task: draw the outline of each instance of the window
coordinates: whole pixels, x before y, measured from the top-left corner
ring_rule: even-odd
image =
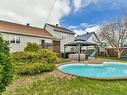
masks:
[[[16,43],[20,43],[20,37],[16,37]]]
[[[63,34],[61,39],[63,40],[67,40],[67,36],[64,35]]]
[[[15,43],[15,37],[9,37],[9,43]]]
[[[20,43],[20,37],[16,36],[12,36],[10,37],[9,38],[9,43],[16,43],[14,44],[19,43]]]

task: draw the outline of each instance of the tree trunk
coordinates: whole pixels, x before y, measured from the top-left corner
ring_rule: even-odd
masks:
[[[118,58],[122,57],[121,56],[121,54],[118,50]]]

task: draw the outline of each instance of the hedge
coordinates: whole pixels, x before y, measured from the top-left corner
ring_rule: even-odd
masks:
[[[16,65],[18,66],[17,69],[17,73],[21,75],[31,75],[38,74],[44,72],[50,71],[54,69],[55,66],[53,64],[43,63],[30,63],[32,64],[29,63],[25,64],[27,63],[23,64],[25,63],[20,63],[20,66]]]
[[[11,57],[15,62],[23,62],[30,63],[43,62],[41,63],[46,62],[50,64],[51,62],[53,64],[58,62],[59,61],[59,57],[58,59],[57,54],[50,50],[45,49],[41,49],[43,50],[39,50],[38,52],[27,52],[29,51],[21,52],[17,52],[12,54]]]

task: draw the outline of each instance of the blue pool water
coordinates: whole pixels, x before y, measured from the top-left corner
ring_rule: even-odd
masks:
[[[92,64],[94,65],[90,64],[69,64],[63,65],[58,67],[58,71],[59,69],[60,71],[74,75],[86,77],[97,78],[118,78],[127,77],[127,64],[123,63],[109,62],[106,63],[106,61],[104,64],[96,65]]]

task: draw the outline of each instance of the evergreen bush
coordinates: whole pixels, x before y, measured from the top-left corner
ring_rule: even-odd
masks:
[[[3,40],[2,36],[0,34],[0,94],[5,90],[6,86],[8,86],[11,81],[12,81],[13,75],[13,69],[14,69],[11,61],[9,57],[9,48],[7,42]]]

